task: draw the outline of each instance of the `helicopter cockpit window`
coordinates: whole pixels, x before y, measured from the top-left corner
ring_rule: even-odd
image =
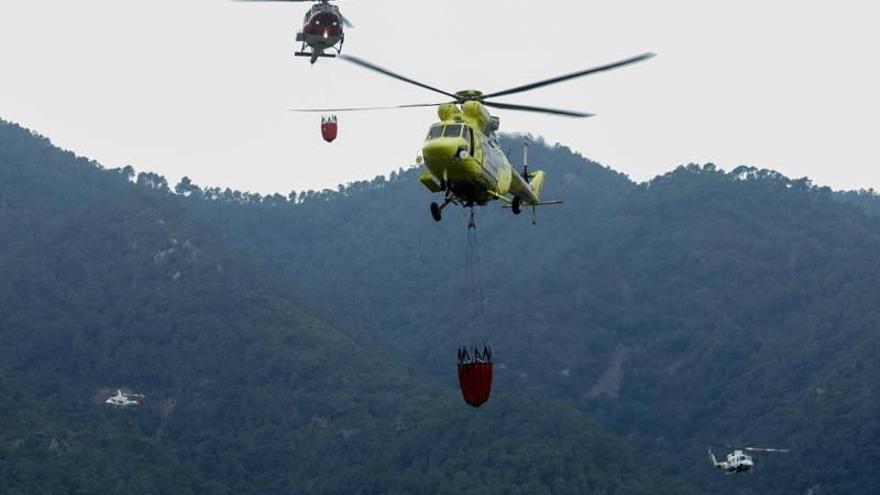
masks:
[[[457,124],[455,125],[447,125],[445,130],[443,134],[444,137],[459,137],[462,132],[462,125]]]
[[[470,148],[472,152],[474,147],[473,145],[473,141],[470,127],[465,126],[464,129],[463,136],[465,140],[468,144]]]
[[[436,125],[432,126],[427,137],[427,140],[435,139],[441,137],[443,133],[443,125]]]

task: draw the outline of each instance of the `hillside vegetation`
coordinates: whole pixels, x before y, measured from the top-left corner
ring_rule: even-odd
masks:
[[[316,258],[286,259],[284,272],[277,272],[279,252],[297,245],[319,249],[327,234],[278,230],[278,223],[296,210],[282,198],[275,201],[229,192],[211,200],[181,184],[173,195],[162,177],[125,168],[110,170],[55,148],[46,140],[12,124],[0,123],[0,348],[0,494],[219,493],[361,493],[600,493],[613,494],[694,493],[686,482],[643,463],[629,443],[606,432],[577,404],[515,387],[498,388],[487,406],[475,411],[462,402],[454,381],[454,350],[449,351],[436,380],[410,371],[412,360],[367,327],[335,324],[336,315],[308,307],[329,286],[308,290]],[[124,387],[147,395],[147,403],[135,409],[109,409],[102,401],[107,391]],[[359,305],[357,285],[338,293],[337,303]],[[302,220],[333,232],[337,226],[302,216]],[[328,270],[327,277],[341,282],[338,270]],[[306,204],[316,212],[319,201],[312,197]],[[320,264],[339,253],[322,253]]]
[[[561,146],[532,146],[532,166],[549,172],[544,197],[567,203],[539,210],[537,226],[494,205],[477,209],[487,315],[498,361],[497,389],[527,391],[596,413],[603,425],[639,444],[644,459],[707,489],[739,493],[865,494],[880,486],[875,460],[880,456],[880,394],[878,354],[880,347],[880,202],[874,192],[840,193],[768,170],[743,166],[731,171],[691,164],[640,185]],[[267,260],[272,272],[294,282],[304,301],[359,339],[380,342],[418,376],[435,383],[450,384],[449,367],[456,345],[471,338],[473,320],[465,271],[466,213],[450,210],[440,225],[431,221],[426,208],[431,196],[417,183],[417,170],[402,170],[390,176],[329,191],[300,193],[294,203],[192,190],[192,207],[252,239],[252,258]],[[767,445],[794,449],[791,454],[758,456],[756,472],[733,480],[708,468],[707,443]],[[518,150],[518,137],[508,137],[504,147]]]

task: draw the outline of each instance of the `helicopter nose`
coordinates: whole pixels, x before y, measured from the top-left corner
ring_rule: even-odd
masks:
[[[438,138],[430,141],[425,144],[422,151],[423,158],[428,161],[435,161],[451,159],[455,157],[460,145],[463,144],[463,140],[458,138]]]
[[[460,138],[445,137],[430,140],[423,146],[422,155],[426,161],[433,161],[446,160],[456,158],[462,147],[466,147],[466,143],[464,139]]]

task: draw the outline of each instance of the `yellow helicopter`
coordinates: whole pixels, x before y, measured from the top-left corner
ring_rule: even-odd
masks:
[[[645,53],[640,55],[612,63],[488,94],[473,90],[465,90],[451,93],[408,78],[352,55],[340,55],[344,60],[402,81],[445,95],[454,101],[443,103],[417,104],[384,107],[366,107],[327,109],[292,109],[298,112],[343,112],[438,106],[439,121],[430,127],[418,161],[423,162],[429,172],[418,177],[422,184],[433,193],[444,193],[444,198],[441,203],[431,202],[430,209],[433,220],[440,222],[443,208],[452,203],[471,208],[477,205],[484,205],[493,200],[499,200],[512,209],[513,214],[520,214],[524,205],[532,207],[532,222],[535,223],[535,210],[537,206],[562,203],[558,201],[542,201],[540,197],[545,175],[543,171],[528,171],[527,151],[524,155],[524,169],[521,174],[514,168],[501,148],[496,135],[500,123],[499,118],[490,114],[486,107],[582,118],[593,116],[587,113],[491,101],[487,99],[519,93],[584,76],[617,68],[651,58],[654,53]]]

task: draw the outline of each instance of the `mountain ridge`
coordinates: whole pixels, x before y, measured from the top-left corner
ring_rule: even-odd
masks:
[[[870,466],[880,435],[874,411],[878,405],[876,353],[880,239],[875,192],[841,193],[772,171],[743,166],[726,173],[712,165],[685,165],[640,185],[561,146],[531,148],[532,166],[549,172],[545,196],[566,200],[566,205],[539,210],[537,227],[494,206],[476,210],[485,270],[485,300],[498,362],[497,387],[529,390],[591,410],[615,433],[633,439],[667,472],[680,474],[709,490],[728,486],[706,464],[705,443],[759,443],[794,448],[785,458],[763,456],[758,462],[775,474],[755,476],[733,488],[736,493],[860,493],[880,485]],[[383,343],[417,375],[443,384],[449,354],[470,333],[463,281],[466,215],[452,212],[438,225],[426,213],[430,198],[417,182],[415,169],[338,190],[309,194],[292,208],[242,208],[235,217],[259,239],[254,255],[272,261],[272,271],[296,281],[311,306],[363,336]],[[587,397],[619,347],[631,349],[622,363],[618,397]]]
[[[490,403],[475,412],[463,404],[454,384],[454,359],[444,365],[445,383],[410,374],[399,355],[381,343],[370,342],[365,331],[352,333],[335,328],[304,303],[298,279],[277,273],[275,260],[257,255],[280,209],[261,210],[201,201],[186,194],[173,194],[163,177],[126,168],[105,170],[93,162],[53,148],[49,141],[12,124],[0,124],[0,271],[0,407],[0,491],[7,493],[388,493],[579,493],[586,490],[625,494],[693,491],[685,482],[641,464],[625,441],[609,435],[579,407],[516,389],[497,388]],[[95,389],[128,385],[147,395],[147,406],[136,410],[109,410],[94,400]],[[258,214],[243,223],[234,215],[245,211]]]

